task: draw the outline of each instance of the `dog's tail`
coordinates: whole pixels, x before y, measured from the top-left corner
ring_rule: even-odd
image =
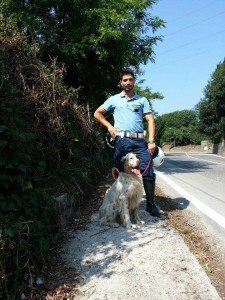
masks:
[[[91,218],[91,222],[97,222],[101,219],[100,218],[99,212],[96,212],[92,214]]]

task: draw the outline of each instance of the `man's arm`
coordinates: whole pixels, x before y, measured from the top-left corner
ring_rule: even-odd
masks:
[[[94,116],[97,121],[107,128],[112,137],[115,137],[116,136],[116,132],[117,132],[115,128],[108,122],[104,116],[104,115],[106,112],[106,110],[101,106],[94,112]]]
[[[156,146],[155,142],[153,142],[155,138],[155,124],[154,117],[153,113],[147,113],[145,116],[146,119],[148,124],[148,131],[149,141],[151,141],[151,142],[152,143],[148,143],[148,148],[152,155],[153,155],[154,151],[156,147]]]

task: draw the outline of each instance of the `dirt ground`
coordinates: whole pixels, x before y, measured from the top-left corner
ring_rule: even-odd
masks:
[[[178,206],[173,202],[157,188],[156,195],[157,202],[163,210],[167,212],[169,216],[168,220],[166,220],[167,225],[172,227],[177,231],[193,254],[197,259],[209,278],[212,284],[216,289],[221,298],[225,300],[225,262],[224,257],[219,248],[218,249],[213,240],[206,236],[205,232],[198,217],[188,210],[180,210]],[[51,260],[43,268],[41,276],[43,280],[44,284],[39,286],[34,287],[31,299],[58,300],[76,299],[73,294],[79,293],[78,282],[79,273],[75,269],[68,267],[67,263],[62,258],[63,245],[65,241],[63,238],[56,242],[50,250]],[[75,214],[73,219],[65,231],[65,237],[69,233],[75,233],[77,230],[84,229],[89,222],[92,214],[94,212],[98,209],[103,199],[106,190],[112,182],[111,174],[109,174],[96,189],[96,192],[90,201],[89,207],[83,211],[79,211]]]

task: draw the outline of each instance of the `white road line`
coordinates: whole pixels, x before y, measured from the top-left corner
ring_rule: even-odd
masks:
[[[167,183],[175,190],[181,195],[189,201],[198,209],[207,216],[219,225],[225,229],[225,218],[214,210],[209,207],[200,201],[182,188],[173,181],[171,180],[161,172],[155,170],[155,173],[160,177]]]
[[[220,163],[213,161],[203,159],[199,158],[198,158],[187,153],[186,152],[186,156],[199,160],[207,162],[209,162],[220,165],[225,165],[224,163]]]

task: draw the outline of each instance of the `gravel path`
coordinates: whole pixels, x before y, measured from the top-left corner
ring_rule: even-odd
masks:
[[[216,300],[221,299],[206,274],[175,229],[167,226],[165,221],[151,217],[144,209],[144,198],[138,211],[140,218],[145,221],[145,225],[138,228],[129,230],[122,227],[116,228],[112,228],[105,226],[99,226],[98,222],[92,222],[88,224],[84,230],[65,233],[67,234],[62,256],[67,262],[70,267],[75,268],[78,272],[79,292],[75,295],[74,299],[89,300],[128,300],[136,299],[143,300],[193,300],[197,299],[212,300]]]

